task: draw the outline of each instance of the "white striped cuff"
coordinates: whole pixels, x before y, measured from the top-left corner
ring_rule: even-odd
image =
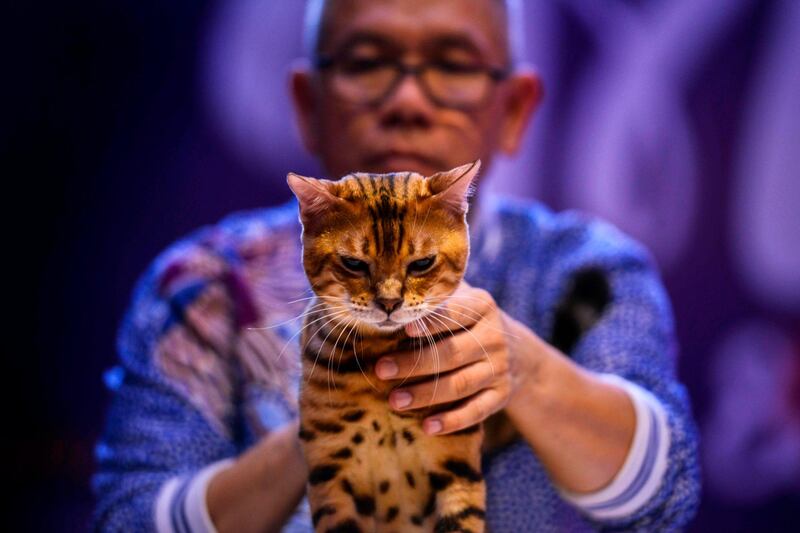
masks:
[[[631,515],[643,506],[658,490],[665,474],[670,441],[669,429],[665,409],[652,393],[633,383],[613,374],[598,374],[599,378],[623,388],[631,398],[636,413],[636,427],[632,445],[620,470],[607,486],[593,493],[581,494],[559,489],[560,496],[594,519],[614,519]]]
[[[154,508],[156,529],[159,533],[218,533],[210,518],[206,504],[206,493],[208,484],[215,474],[233,463],[233,459],[225,459],[206,466],[193,475],[173,477],[163,484],[156,499]]]

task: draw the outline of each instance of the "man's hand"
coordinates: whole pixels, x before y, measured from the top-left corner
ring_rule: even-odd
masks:
[[[443,434],[457,431],[481,422],[489,416],[505,407],[522,381],[521,356],[514,347],[519,339],[518,332],[521,325],[503,313],[488,292],[470,286],[464,282],[446,302],[445,306],[437,310],[422,321],[407,325],[406,330],[410,336],[425,338],[433,334],[448,331],[452,334],[421,350],[412,350],[383,357],[376,364],[376,374],[381,379],[400,379],[424,377],[429,378],[413,385],[400,385],[390,395],[390,405],[397,410],[407,410],[464,400],[457,408],[432,415],[423,422],[423,430],[429,434]]]
[[[380,379],[427,378],[417,383],[397,386],[390,395],[390,405],[397,410],[413,409],[462,400],[455,408],[432,415],[423,421],[423,427],[427,434],[447,434],[481,422],[495,412],[504,409],[511,422],[529,444],[556,484],[572,492],[587,493],[607,485],[620,468],[629,450],[636,424],[634,409],[628,394],[619,387],[599,379],[550,346],[524,325],[505,314],[486,291],[462,284],[452,297],[446,300],[444,308],[424,320],[428,333],[407,325],[409,335],[425,338],[427,334],[451,330],[453,334],[422,350],[412,350],[382,357],[376,365],[376,373]]]

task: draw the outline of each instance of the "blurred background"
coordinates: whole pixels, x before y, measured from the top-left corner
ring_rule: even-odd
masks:
[[[681,348],[680,377],[689,387],[702,438],[704,488],[702,506],[690,531],[800,531],[800,2],[793,0],[525,0],[527,59],[544,77],[547,96],[519,157],[499,163],[483,187],[543,201],[558,209],[578,207],[608,219],[646,244],[656,255],[674,305]],[[278,204],[289,198],[286,171],[320,172],[298,143],[286,92],[286,73],[301,49],[302,0],[75,1],[7,7],[2,142],[7,222],[6,243],[12,320],[6,350],[10,439],[3,442],[12,488],[12,530],[81,531],[93,506],[88,481],[93,469],[93,445],[102,427],[107,400],[103,372],[115,363],[115,333],[136,279],[158,252],[185,233],[237,210]]]

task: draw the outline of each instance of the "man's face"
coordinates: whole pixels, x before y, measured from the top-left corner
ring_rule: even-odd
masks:
[[[321,160],[331,176],[336,177],[355,171],[377,172],[414,171],[427,175],[481,158],[487,165],[508,132],[510,80],[491,81],[485,98],[476,105],[453,107],[434,101],[422,85],[418,76],[406,75],[378,103],[343,97],[333,78],[332,68],[309,75],[306,103],[301,100],[298,105],[307,145]],[[505,68],[509,62],[503,6],[494,0],[331,0],[320,45],[320,55],[348,61],[397,61],[409,67],[425,64],[466,65]]]

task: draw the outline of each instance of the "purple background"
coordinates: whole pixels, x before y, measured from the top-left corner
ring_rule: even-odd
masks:
[[[650,246],[657,257],[674,304],[681,346],[680,375],[690,390],[702,437],[704,488],[702,507],[690,531],[787,531],[800,529],[800,1],[710,0],[530,0],[526,2],[527,59],[544,77],[547,95],[519,158],[500,162],[482,187],[543,200],[555,208],[579,207],[607,218]],[[69,531],[84,529],[91,506],[92,447],[101,428],[107,399],[101,373],[115,362],[114,335],[136,278],[159,251],[184,233],[236,210],[278,204],[289,197],[284,175],[290,170],[315,174],[319,169],[299,147],[286,95],[286,72],[299,52],[302,2],[253,0],[156,2],[120,0],[11,7],[5,45],[3,160],[11,166],[6,172],[7,256],[11,323],[6,355],[12,439],[5,439],[5,457],[13,480],[12,517],[28,530]]]

